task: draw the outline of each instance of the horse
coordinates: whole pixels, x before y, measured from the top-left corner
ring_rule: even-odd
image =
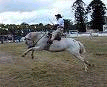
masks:
[[[91,64],[87,62],[83,56],[82,56],[86,51],[84,46],[81,42],[76,40],[72,38],[61,38],[61,39],[60,41],[56,40],[54,40],[52,44],[47,44],[47,42],[49,39],[49,37],[47,33],[35,32],[31,32],[25,36],[25,42],[28,46],[28,50],[27,50],[23,53],[22,57],[26,57],[24,56],[27,55],[28,52],[32,51],[32,54],[31,55],[33,60],[34,56],[33,55],[34,51],[40,51],[44,50],[52,52],[57,52],[66,51],[73,55],[74,57],[75,55],[75,58],[79,59],[85,66],[85,71],[87,71],[89,66],[91,66]]]

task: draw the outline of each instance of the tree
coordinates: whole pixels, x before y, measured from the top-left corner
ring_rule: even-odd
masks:
[[[45,31],[44,26],[42,23],[39,23],[36,28],[36,31]]]
[[[50,24],[48,24],[44,26],[44,29],[47,31],[52,31],[52,27],[54,27]]]
[[[69,32],[69,30],[71,30],[75,29],[73,25],[73,22],[69,19],[64,19],[64,32]]]
[[[86,10],[84,9],[85,3],[81,0],[76,0],[73,4],[73,6],[72,7],[75,12],[75,15],[76,27],[79,32],[86,32],[86,24],[85,24],[87,20],[87,17],[85,13],[86,13]]]
[[[87,13],[88,13],[92,12],[91,19],[92,17],[91,22],[92,24],[91,25],[92,29],[98,29],[99,31],[103,31],[103,25],[105,24],[104,17],[104,16],[106,12],[105,13],[106,9],[105,4],[100,0],[94,0],[88,5],[87,9]]]

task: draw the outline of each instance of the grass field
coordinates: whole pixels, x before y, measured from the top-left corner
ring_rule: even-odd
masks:
[[[85,72],[83,67],[78,60],[77,60],[72,56],[66,52],[63,52],[53,53],[45,51],[37,52],[34,53],[35,57],[32,61],[30,54],[30,52],[25,58],[21,57],[22,53],[28,48],[25,47],[27,46],[22,43],[17,43],[19,44],[14,43],[4,44],[0,44],[0,87],[107,87],[107,37],[96,37],[92,39],[92,40],[87,37],[83,37],[85,38],[75,38],[78,40],[83,43],[86,49],[86,53],[85,55],[87,60],[91,63],[95,65],[95,67],[91,68],[89,68],[88,72]]]

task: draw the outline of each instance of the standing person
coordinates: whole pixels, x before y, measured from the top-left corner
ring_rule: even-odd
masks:
[[[52,36],[49,40],[48,43],[51,43],[55,40],[60,40],[61,38],[61,34],[63,34],[64,26],[64,20],[61,15],[62,14],[59,14],[55,15],[57,21],[57,25],[56,23],[54,27],[58,27],[57,28],[52,34]]]

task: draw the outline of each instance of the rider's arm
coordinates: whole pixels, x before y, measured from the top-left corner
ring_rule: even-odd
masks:
[[[59,24],[55,24],[55,27],[59,26]]]
[[[64,27],[64,21],[61,17],[58,21],[58,23],[60,27]]]

